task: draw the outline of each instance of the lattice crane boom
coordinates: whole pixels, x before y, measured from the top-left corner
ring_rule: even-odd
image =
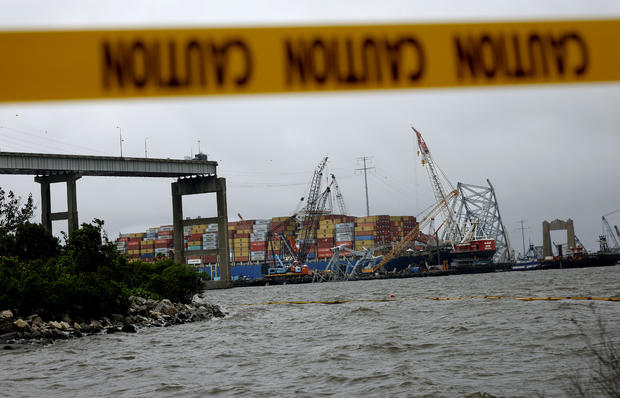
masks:
[[[442,184],[438,173],[436,164],[433,159],[430,151],[420,132],[412,125],[410,126],[415,133],[417,138],[419,153],[422,158],[422,164],[425,165],[429,176],[436,202],[437,203],[445,202],[447,198],[446,191]],[[456,222],[453,210],[450,206],[445,206],[441,212],[444,218],[446,229],[448,233],[448,237],[453,244],[461,242],[462,236],[459,226]]]
[[[615,248],[620,248],[620,244],[609,224],[606,217],[615,213],[620,212],[620,209],[619,209],[612,212],[606,214],[602,216],[602,218],[603,228],[605,232],[610,238],[613,244],[614,249]]]
[[[331,174],[332,182],[334,187],[335,197],[336,197],[339,208],[340,214],[345,215],[349,214],[348,213],[343,197],[335,176],[334,174]]]
[[[324,157],[315,170],[310,184],[308,197],[307,198],[306,205],[302,213],[302,219],[310,215],[316,211],[318,203],[321,193],[321,181],[324,169],[327,163],[328,157]]]
[[[408,245],[419,237],[421,229],[431,222],[435,216],[439,214],[443,211],[450,205],[450,201],[458,196],[459,194],[458,190],[453,190],[447,195],[445,199],[437,203],[425,216],[401,241],[394,245],[391,251],[385,255],[380,262],[371,269],[366,269],[362,272],[375,272],[382,268],[386,264],[400,254]]]

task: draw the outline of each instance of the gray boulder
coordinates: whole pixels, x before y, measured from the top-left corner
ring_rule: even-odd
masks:
[[[173,316],[175,313],[175,309],[173,304],[167,299],[163,299],[156,305],[154,311],[161,313],[162,315],[166,315]]]
[[[15,330],[15,325],[13,324],[15,320],[12,311],[8,310],[3,310],[5,311],[0,312],[0,334],[3,334],[11,332]]]
[[[21,332],[25,332],[30,333],[32,330],[29,324],[25,321],[20,318],[13,322],[13,324],[17,329],[17,330]]]

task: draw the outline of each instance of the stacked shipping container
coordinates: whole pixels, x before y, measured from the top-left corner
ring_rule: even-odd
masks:
[[[354,228],[355,238],[355,250],[360,250],[364,248],[368,248],[385,244],[391,242],[391,231],[390,216],[386,215],[380,215],[376,216],[360,217],[356,219]]]
[[[291,241],[292,246],[303,244],[301,240],[306,235],[305,248],[311,258],[326,259],[332,256],[334,246],[344,245],[356,250],[377,246],[400,240],[416,226],[416,219],[412,216],[394,216],[382,215],[358,218],[342,215],[324,215],[319,217],[318,230],[308,235],[303,228],[298,230],[297,221],[292,217],[275,217],[271,219],[229,222],[228,231],[231,263],[241,263],[271,261],[274,255],[283,255],[283,244],[280,236]],[[170,257],[173,247],[173,226],[165,225],[158,228],[150,228],[144,233],[121,234],[117,242],[118,251],[132,258],[139,258],[145,261],[151,261],[159,255]],[[217,255],[195,256],[192,251],[218,249],[218,224],[207,225],[196,225],[184,228],[184,239],[188,263],[197,264],[217,264]],[[345,255],[347,251],[341,251],[341,255]]]
[[[338,238],[350,238],[342,235],[343,230],[342,224],[349,224],[353,222],[354,217],[342,215],[326,215],[320,217],[319,228],[317,231],[317,257],[320,259],[330,258],[333,254],[332,248],[338,244]],[[341,252],[341,256],[347,253]],[[352,237],[348,240],[352,242]],[[339,232],[341,235],[337,236]],[[349,247],[353,247],[350,244]]]

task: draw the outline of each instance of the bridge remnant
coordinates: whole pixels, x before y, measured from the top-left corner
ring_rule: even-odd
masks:
[[[218,264],[220,268],[220,278],[222,287],[229,287],[230,283],[230,275],[229,252],[226,192],[226,187],[225,178],[218,178],[214,176],[205,176],[203,177],[189,178],[179,179],[171,185],[172,191],[173,220],[174,236],[174,259],[178,262],[184,262],[185,257],[184,240],[184,226],[188,226],[200,224],[218,224],[218,248],[214,250],[204,250],[192,251],[192,255],[218,255]],[[184,195],[204,194],[205,193],[216,193],[217,209],[217,217],[191,219],[183,220],[183,216],[182,199]]]
[[[201,154],[190,160],[73,155],[7,152],[0,152],[0,174],[27,175],[35,175],[35,181],[41,185],[41,222],[44,227],[52,232],[52,221],[68,219],[68,230],[69,236],[79,225],[77,203],[77,192],[76,181],[84,176],[137,177],[150,177],[177,178],[172,184],[173,217],[175,233],[174,244],[175,261],[185,262],[183,235],[183,226],[206,222],[218,224],[218,250],[221,280],[219,287],[230,287],[229,253],[227,227],[226,186],[225,179],[216,177],[217,162],[208,161],[205,155]],[[199,193],[217,193],[217,217],[205,219],[182,220],[182,196]],[[51,183],[67,183],[67,212],[51,212]]]
[[[52,221],[59,220],[68,220],[68,235],[70,236],[74,230],[78,229],[79,225],[78,219],[77,200],[76,181],[82,176],[78,173],[71,173],[67,174],[62,174],[47,176],[41,176],[35,177],[35,181],[41,185],[41,224],[52,234]],[[51,210],[51,198],[50,185],[53,183],[61,183],[65,182],[67,186],[67,212],[57,212],[53,213]]]
[[[545,220],[542,224],[543,240],[543,257],[553,256],[551,241],[550,231],[555,230],[567,230],[567,245],[569,249],[576,247],[576,242],[573,223],[573,219],[568,219],[565,221],[557,219],[550,222]]]

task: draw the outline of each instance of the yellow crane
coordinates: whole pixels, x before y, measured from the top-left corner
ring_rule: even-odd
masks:
[[[443,211],[449,206],[452,199],[459,195],[458,190],[453,190],[435,205],[425,216],[401,241],[394,245],[391,251],[385,255],[384,255],[382,259],[377,265],[362,269],[363,273],[377,272],[380,269],[391,260],[398,256],[408,245],[419,237],[421,229],[428,225],[432,219]]]

